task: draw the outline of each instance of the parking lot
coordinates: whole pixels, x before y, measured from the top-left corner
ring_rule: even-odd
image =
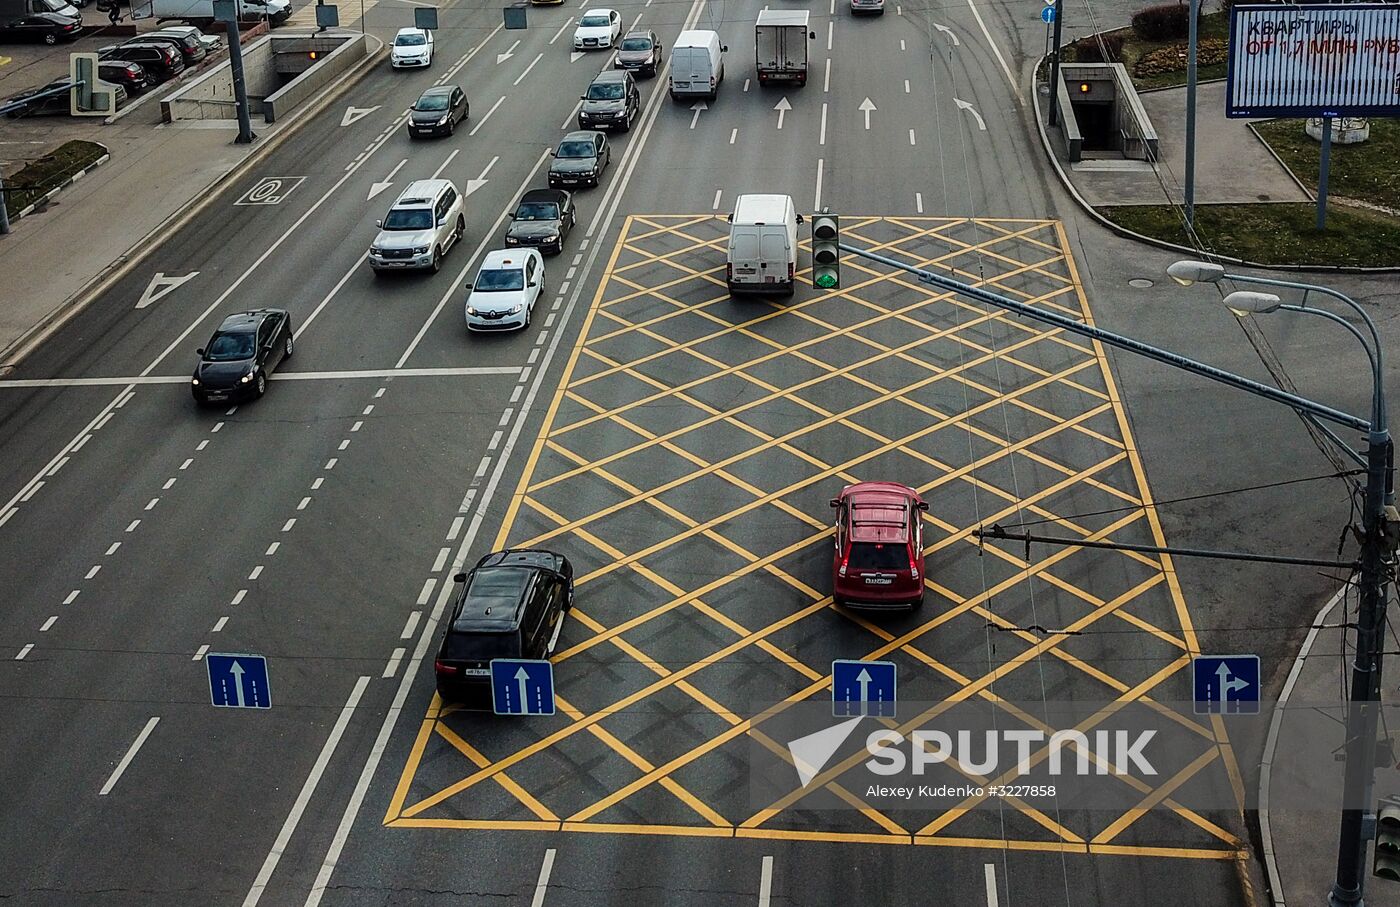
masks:
[[[1073,336],[1040,329],[845,258],[841,291],[814,293],[802,275],[792,302],[731,301],[724,287],[726,223],[715,216],[630,216],[561,387],[531,454],[495,546],[543,546],[566,553],[577,567],[577,600],[555,660],[560,712],[553,719],[501,720],[432,703],[384,820],[393,827],[527,828],[979,846],[1000,845],[993,815],[965,808],[931,815],[803,811],[799,794],[757,809],[750,803],[744,749],[751,735],[776,750],[754,717],[770,705],[826,698],[832,658],[891,659],[899,665],[901,702],[1142,697],[1179,677],[1195,638],[1169,563],[1144,554],[1064,548],[1026,562],[1018,546],[980,545],[969,533],[980,525],[1034,523],[1088,538],[1160,544],[1160,531],[1101,350]],[[846,240],[916,264],[943,267],[1035,305],[1089,319],[1059,226],[1051,221],[844,217]],[[932,504],[924,528],[929,590],[924,606],[910,615],[870,617],[832,606],[830,591],[832,530],[828,501],[848,482],[887,478],[916,486]],[[1079,816],[1095,827],[1072,827],[1023,802],[1005,821],[1008,836],[1022,848],[1231,859],[1240,845],[1229,831],[1190,810],[1154,811],[1150,827],[1135,814]],[[1224,771],[1207,759],[1195,771]]]

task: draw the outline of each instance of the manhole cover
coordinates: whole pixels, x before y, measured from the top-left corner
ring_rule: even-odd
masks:
[[[1128,283],[1130,287],[1140,289],[1145,289],[1153,287],[1154,283],[1152,280],[1144,278],[1135,278],[1129,280]]]

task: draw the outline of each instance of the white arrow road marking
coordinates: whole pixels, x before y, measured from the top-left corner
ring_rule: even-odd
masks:
[[[543,53],[537,54],[537,56],[516,79],[513,83],[513,85],[519,85],[522,80],[527,76],[534,67],[543,57]]]
[[[241,708],[246,707],[242,681],[245,671],[236,660],[232,662],[229,670],[233,677],[233,684],[235,689],[237,706]]]
[[[469,136],[474,136],[477,132],[505,100],[505,96],[501,96],[492,106],[487,112],[476,124],[469,133]]]
[[[792,109],[791,105],[785,96],[772,108],[778,112],[778,118],[777,127],[780,131],[783,127],[784,118],[786,112]]]
[[[499,65],[512,57],[516,48],[520,45],[521,41],[520,40],[516,40],[507,51],[496,55],[496,63]]]
[[[864,116],[864,129],[870,130],[870,113],[878,109],[867,96],[859,106],[859,110],[863,112]]]
[[[175,277],[168,277],[162,272],[157,272],[135,306],[138,310],[144,308],[156,302],[192,278],[198,275],[199,271],[193,271],[183,276]]]
[[[582,52],[578,51],[573,51],[570,55],[570,62],[571,64],[577,61],[586,55]]]
[[[499,156],[494,156],[483,170],[478,178],[468,180],[463,193],[464,198],[469,196],[488,182],[487,175],[494,165],[499,160]]]
[[[518,708],[523,712],[529,712],[527,697],[527,686],[529,675],[522,665],[517,671],[513,678],[517,681],[519,703]]]
[[[936,23],[932,23],[934,28],[943,33],[949,38],[954,46],[960,46],[960,42],[957,36],[951,28],[935,22]]]
[[[348,106],[340,124],[342,127],[349,126],[379,109],[381,105],[377,105],[369,108],[359,108],[352,106]]]
[[[862,718],[858,716],[837,725],[820,730],[812,734],[790,741],[787,746],[803,788],[807,787],[820,772],[827,762],[860,722]]]
[[[971,114],[977,123],[979,130],[986,131],[986,127],[983,119],[975,109],[971,103],[955,98],[954,103],[958,108]]]
[[[372,200],[377,195],[392,185],[393,178],[402,167],[406,165],[407,160],[403,159],[394,167],[385,179],[381,181],[377,181],[372,184],[366,201]]]
[[[706,102],[702,101],[697,101],[690,109],[694,112],[690,126],[690,130],[696,128],[701,112],[708,109]]]

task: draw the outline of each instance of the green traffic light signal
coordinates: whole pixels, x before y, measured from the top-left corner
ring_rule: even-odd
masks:
[[[837,288],[839,280],[834,274],[823,272],[814,277],[814,284],[817,288],[826,289],[830,289]]]
[[[839,220],[836,216],[823,213],[812,216],[812,254],[813,258],[812,279],[814,287],[825,290],[840,288]]]

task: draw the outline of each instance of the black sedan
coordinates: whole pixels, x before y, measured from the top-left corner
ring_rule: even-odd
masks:
[[[200,360],[193,375],[191,389],[195,401],[201,404],[264,396],[268,374],[293,352],[293,332],[289,312],[278,309],[259,309],[226,317],[207,345],[199,350]]]
[[[467,121],[469,115],[469,105],[462,88],[454,85],[444,85],[427,89],[410,110],[410,116],[407,126],[409,137],[436,135],[452,135],[458,123]]]
[[[55,45],[61,40],[72,41],[82,33],[81,19],[54,12],[41,12],[12,19],[8,15],[0,22],[0,41],[8,42],[21,41],[40,41],[49,45]]]
[[[562,252],[564,239],[576,223],[576,210],[570,193],[556,189],[534,189],[525,193],[513,215],[505,236],[506,246],[537,246],[544,252],[556,254]]]
[[[610,159],[610,151],[607,137],[601,132],[588,130],[568,133],[552,153],[554,158],[549,167],[548,181],[551,188],[570,185],[585,185],[598,186]]]

